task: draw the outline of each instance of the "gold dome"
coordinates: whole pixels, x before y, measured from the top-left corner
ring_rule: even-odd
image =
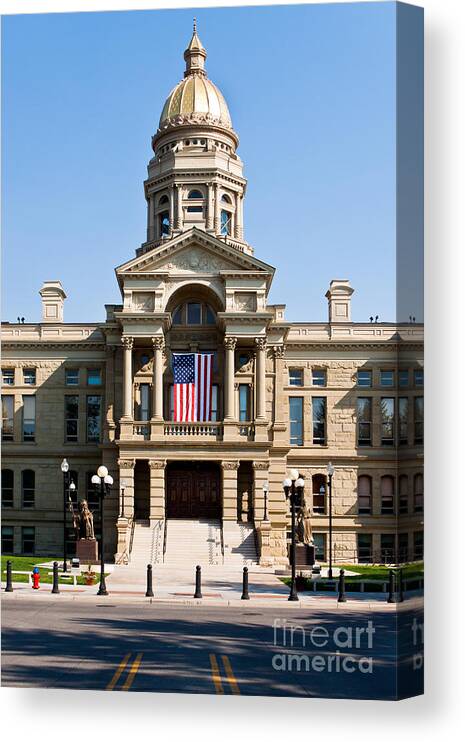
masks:
[[[184,79],[176,85],[169,95],[164,105],[160,119],[159,128],[163,129],[171,125],[181,125],[191,123],[216,123],[231,130],[232,126],[230,114],[225,100],[221,92],[206,76],[204,65],[207,54],[198,36],[195,25],[192,38],[184,54],[186,62],[186,69]]]

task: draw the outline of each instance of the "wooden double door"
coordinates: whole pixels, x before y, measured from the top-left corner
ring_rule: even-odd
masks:
[[[210,463],[182,462],[167,465],[166,474],[166,517],[184,519],[216,518],[220,519],[222,514],[221,489],[221,477],[219,465]]]

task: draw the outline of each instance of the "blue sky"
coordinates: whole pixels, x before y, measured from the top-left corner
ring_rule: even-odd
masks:
[[[245,236],[255,249],[255,255],[277,267],[270,301],[287,304],[287,319],[319,322],[328,316],[324,294],[332,278],[349,278],[356,291],[353,300],[353,320],[367,320],[372,313],[387,321],[396,317],[395,125],[395,7],[393,3],[370,4],[203,9],[196,11],[200,37],[208,51],[207,72],[226,97],[240,141],[240,151],[249,183],[245,205]],[[146,216],[143,182],[163,101],[184,72],[183,53],[191,34],[193,10],[183,10],[20,16],[3,18],[3,319],[14,321],[19,314],[31,322],[41,319],[38,292],[43,279],[60,279],[67,293],[65,321],[103,321],[105,304],[121,300],[112,269],[132,257],[145,236]]]

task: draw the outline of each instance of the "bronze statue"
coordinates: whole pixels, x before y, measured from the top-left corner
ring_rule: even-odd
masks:
[[[79,531],[81,539],[95,539],[94,529],[93,522],[93,515],[88,506],[87,500],[81,500],[79,503],[79,524],[80,526]]]
[[[303,544],[310,545],[313,543],[311,519],[309,508],[305,504],[297,511],[297,516],[296,533],[298,542]]]

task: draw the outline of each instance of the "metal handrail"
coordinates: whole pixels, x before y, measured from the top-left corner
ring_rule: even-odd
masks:
[[[166,550],[167,536],[167,520],[168,520],[165,516],[164,522],[164,526],[163,545],[163,562],[164,562]]]

